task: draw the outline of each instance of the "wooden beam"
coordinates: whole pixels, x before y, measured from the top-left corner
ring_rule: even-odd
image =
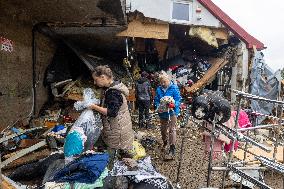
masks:
[[[11,169],[27,164],[34,162],[47,157],[51,154],[51,152],[50,150],[45,148],[45,149],[35,151],[28,154],[14,161],[3,168],[3,170],[7,170]]]
[[[204,88],[208,83],[216,74],[219,70],[223,68],[228,62],[228,60],[219,58],[217,58],[209,61],[211,64],[212,65],[210,69],[206,72],[204,76],[190,87],[187,87],[185,88],[188,93],[194,93]]]
[[[10,163],[17,159],[18,159],[23,156],[40,148],[41,147],[45,146],[47,144],[46,141],[42,141],[28,148],[26,148],[17,152],[16,153],[15,155],[7,159],[1,163],[0,168],[2,168],[6,166]]]

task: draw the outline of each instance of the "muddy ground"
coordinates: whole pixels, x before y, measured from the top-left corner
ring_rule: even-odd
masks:
[[[189,123],[186,129],[184,143],[183,158],[180,171],[179,183],[183,189],[197,189],[206,187],[207,182],[208,164],[208,158],[204,152],[204,143],[202,139],[201,131],[192,123]],[[146,135],[157,139],[157,144],[151,149],[147,149],[147,154],[152,157],[152,161],[156,168],[163,174],[169,178],[171,182],[176,183],[180,153],[183,129],[178,129],[177,134],[177,151],[175,159],[172,161],[164,161],[163,156],[161,150],[162,142],[158,126],[154,129],[148,130],[145,129],[139,130],[146,133]],[[275,189],[283,188],[282,176],[279,174],[271,171],[267,171],[264,173],[266,182],[269,186]],[[211,187],[219,188],[221,186],[222,178],[222,172],[212,172],[210,188]],[[225,188],[234,188],[236,184],[226,178]],[[226,160],[223,158],[220,160],[213,160],[213,166],[222,166],[222,163]]]

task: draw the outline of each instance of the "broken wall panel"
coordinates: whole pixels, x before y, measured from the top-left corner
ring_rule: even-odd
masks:
[[[189,31],[189,35],[190,37],[194,37],[198,38],[207,43],[211,46],[216,47],[214,48],[218,48],[218,42],[216,37],[210,28],[204,27],[191,27]]]
[[[142,23],[142,22],[138,20],[134,20],[128,24],[128,28],[124,31],[121,32],[117,34],[117,36],[132,37],[148,38],[163,39],[168,39],[169,29],[169,25],[167,24],[148,23]]]

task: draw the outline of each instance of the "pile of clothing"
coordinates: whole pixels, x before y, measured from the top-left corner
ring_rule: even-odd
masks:
[[[167,73],[167,74],[171,76],[176,83],[177,84],[180,86],[190,86],[194,83],[195,83],[203,77],[205,73],[211,66],[207,60],[203,58],[195,56],[192,58],[191,59],[186,61],[182,64],[177,64],[169,66]]]

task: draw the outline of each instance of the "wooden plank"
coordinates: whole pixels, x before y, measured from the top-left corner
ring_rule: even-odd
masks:
[[[41,159],[43,159],[47,157],[51,154],[51,152],[50,150],[45,148],[46,149],[39,150],[26,155],[16,160],[9,164],[5,167],[3,169],[7,170],[15,168],[23,165],[37,161]]]
[[[0,168],[2,168],[6,166],[10,163],[17,159],[18,159],[23,156],[33,151],[35,151],[35,150],[40,148],[41,147],[45,146],[47,144],[46,141],[42,141],[30,147],[19,151],[13,156],[9,158],[2,162],[2,165],[1,163]]]
[[[169,31],[169,24],[165,24],[149,23],[142,22],[138,20],[133,20],[128,24],[128,28],[124,31],[120,32],[122,33],[117,34],[117,36],[132,37],[148,38],[161,39],[168,39]]]
[[[23,189],[27,187],[25,187],[19,186],[19,185],[9,178],[2,174],[2,177],[1,176],[0,178],[2,178],[2,183],[1,182],[2,186],[1,189]]]
[[[252,153],[273,159],[273,151],[272,151],[269,153],[262,150],[257,147],[253,146],[255,147],[248,148],[248,151],[252,152]],[[277,148],[277,152],[276,157],[277,162],[283,162],[283,148],[284,147],[280,146]],[[242,149],[238,149],[235,153],[234,151],[234,156],[240,160],[243,160],[244,155],[244,151]],[[246,161],[253,161],[255,160],[254,155],[247,153]]]
[[[35,127],[37,128],[33,128],[24,130],[17,134],[15,134],[17,133],[13,134],[0,138],[0,143],[4,142],[15,137],[20,136],[23,134],[28,133],[26,132],[31,132],[35,130],[43,129],[45,127]]]
[[[212,66],[211,67],[200,80],[199,80],[190,87],[187,87],[185,88],[188,93],[194,93],[204,88],[208,83],[216,74],[216,73],[228,63],[228,60],[219,58],[215,58],[217,59],[212,59],[212,60],[208,62],[210,62]]]

